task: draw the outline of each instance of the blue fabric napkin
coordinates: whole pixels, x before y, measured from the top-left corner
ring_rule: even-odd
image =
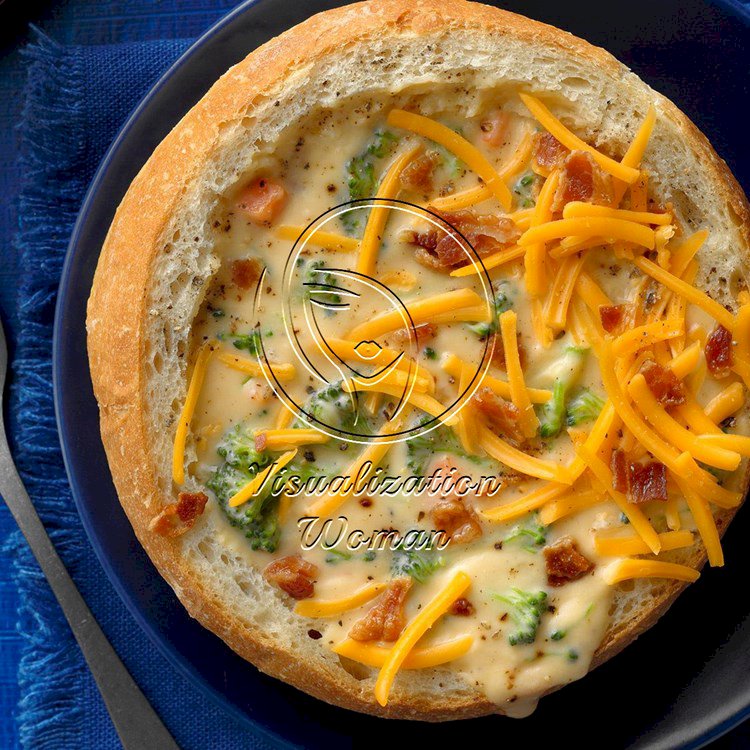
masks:
[[[54,307],[63,258],[76,215],[93,172],[125,117],[161,73],[188,45],[187,41],[177,40],[99,47],[62,47],[42,35],[26,52],[28,75],[21,129],[21,163],[25,177],[19,204],[20,225],[16,241],[20,262],[19,306],[21,322],[10,408],[10,428],[16,440],[18,468],[56,546],[96,616],[133,675],[184,750],[236,748],[264,749],[270,746],[220,710],[171,668],[133,621],[105,577],[81,526],[66,480],[54,418],[51,377],[51,348]],[[17,534],[7,542],[15,559],[14,575],[20,592],[19,630],[25,641],[18,675],[22,698],[17,715],[21,744],[30,750],[104,750],[121,747],[92,679],[60,611],[24,540]]]

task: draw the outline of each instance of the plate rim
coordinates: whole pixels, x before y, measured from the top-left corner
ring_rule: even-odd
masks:
[[[87,538],[110,583],[139,627],[172,667],[219,708],[278,748],[303,748],[260,723],[236,705],[220,690],[216,688],[166,639],[161,636],[114,570],[82,500],[82,493],[75,477],[74,461],[66,439],[74,425],[69,425],[64,414],[63,403],[65,398],[61,373],[62,367],[66,300],[71,293],[71,277],[80,255],[78,248],[81,233],[91,211],[99,188],[111,164],[133,126],[150,103],[186,62],[208,42],[250,9],[270,0],[244,0],[227,12],[195,39],[159,77],[129,113],[99,163],[84,196],[65,252],[55,306],[52,349],[52,375],[54,410],[59,442],[67,479],[76,508]],[[745,707],[685,741],[682,748],[694,750],[704,747],[738,726],[750,717],[750,701]],[[716,7],[739,23],[750,27],[750,5],[740,0],[701,0],[707,5]],[[341,5],[348,4],[350,0],[344,0]]]

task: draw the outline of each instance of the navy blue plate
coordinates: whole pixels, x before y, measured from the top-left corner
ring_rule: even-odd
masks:
[[[55,326],[54,379],[58,422],[69,478],[83,523],[105,571],[137,621],[175,667],[229,711],[280,747],[334,748],[367,745],[366,737],[383,737],[384,722],[325,705],[259,672],[190,618],[145,555],[117,501],[98,434],[98,416],[89,378],[84,333],[85,305],[101,245],[115,209],[133,177],[161,139],[222,73],[261,43],[313,13],[342,3],[320,0],[299,3],[279,0],[250,0],[213,27],[174,64],[132,114],[102,162],[83,204],[63,271]],[[486,732],[506,747],[527,747],[531,735],[541,744],[547,738],[576,744],[580,748],[698,748],[750,715],[750,606],[746,595],[745,554],[750,518],[744,511],[725,537],[726,569],[706,571],[657,626],[618,657],[582,680],[543,700],[536,715],[521,722],[495,717],[435,726],[402,721],[388,725],[402,746],[466,742],[467,730]],[[702,0],[631,0],[617,4],[567,0],[515,0],[499,4],[570,31],[611,51],[660,91],[674,100],[704,131],[746,188],[750,188],[750,165],[746,159],[746,121],[738,107],[749,100],[746,50],[750,49],[750,14],[741,0],[710,4]]]

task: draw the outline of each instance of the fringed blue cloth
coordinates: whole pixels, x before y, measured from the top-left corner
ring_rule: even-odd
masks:
[[[62,47],[39,33],[36,41],[26,52],[28,75],[22,121],[20,157],[24,179],[19,205],[20,223],[16,242],[21,264],[19,303],[21,321],[10,406],[10,428],[17,445],[16,460],[27,488],[61,556],[127,666],[183,749],[264,748],[268,745],[218,709],[171,668],[130,617],[101,570],[78,518],[66,479],[56,431],[52,391],[51,355],[54,308],[64,255],[76,215],[89,182],[103,154],[131,109],[165,68],[188,46],[186,41],[168,41],[100,47]],[[25,642],[18,676],[22,696],[17,715],[21,745],[29,750],[104,750],[121,747],[94,683],[57,604],[23,538],[17,533],[7,542],[15,561],[14,572],[21,599],[17,625]]]

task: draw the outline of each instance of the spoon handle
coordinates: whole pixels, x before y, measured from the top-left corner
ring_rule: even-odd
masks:
[[[0,492],[31,548],[65,615],[95,680],[122,744],[125,750],[179,750],[178,746],[127,670],[98,624],[60,559],[30,499],[14,465],[3,424],[0,419]]]

